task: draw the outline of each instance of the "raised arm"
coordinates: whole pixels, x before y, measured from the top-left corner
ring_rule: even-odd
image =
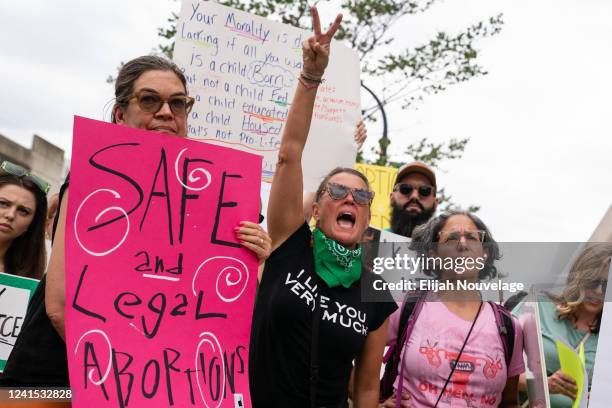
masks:
[[[320,20],[316,7],[311,7],[314,35],[303,43],[303,67],[286,122],[279,150],[278,160],[270,194],[268,209],[268,230],[272,240],[272,249],[276,248],[298,229],[305,219],[302,198],[303,187],[301,159],[310,127],[318,85],[323,75],[328,62],[331,41],[341,22],[342,15],[338,15],[326,33],[321,31]]]
[[[65,245],[65,235],[66,217],[68,197],[68,191],[67,189],[60,204],[60,209],[56,233],[54,239],[46,278],[45,297],[45,305],[47,314],[52,324],[60,336],[65,340],[65,261],[64,257]]]

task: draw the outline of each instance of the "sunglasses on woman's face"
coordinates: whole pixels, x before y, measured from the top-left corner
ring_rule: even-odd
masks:
[[[414,185],[406,183],[397,184],[394,188],[394,191],[399,191],[402,195],[406,196],[410,196],[415,189],[416,188],[419,196],[423,197],[427,197],[433,192],[433,187],[424,185],[418,187],[412,186]]]
[[[0,174],[9,174],[21,178],[27,178],[31,180],[44,194],[47,194],[50,189],[51,185],[46,181],[38,176],[34,175],[28,170],[21,166],[8,161],[4,161],[0,166]]]
[[[595,290],[601,287],[602,292],[606,292],[608,282],[607,279],[590,279],[592,280],[587,280],[584,282],[585,286],[588,290]]]
[[[187,116],[190,112],[194,104],[195,100],[194,98],[184,95],[173,95],[166,99],[162,98],[158,93],[148,90],[140,90],[132,95],[128,100],[136,99],[138,106],[145,112],[154,114],[162,110],[163,104],[167,102],[173,114],[179,116]]]
[[[358,188],[352,188],[345,186],[341,184],[331,183],[327,183],[324,191],[327,191],[330,197],[334,200],[341,200],[347,197],[348,194],[351,193],[354,200],[357,204],[364,205],[369,205],[372,201],[375,193],[366,189]]]

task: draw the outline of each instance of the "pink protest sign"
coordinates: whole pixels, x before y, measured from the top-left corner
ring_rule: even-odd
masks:
[[[66,268],[67,348],[74,407],[191,407],[250,407],[248,376],[248,346],[257,275],[257,261],[254,255],[238,243],[234,231],[240,220],[258,220],[261,156],[185,139],[75,117],[66,236]]]

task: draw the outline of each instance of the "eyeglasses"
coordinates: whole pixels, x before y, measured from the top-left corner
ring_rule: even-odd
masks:
[[[351,193],[354,200],[357,204],[364,205],[369,205],[372,201],[374,197],[374,192],[370,191],[366,189],[356,188],[350,188],[346,186],[340,184],[332,183],[328,183],[323,191],[327,191],[330,197],[334,200],[341,200],[347,197],[348,194]]]
[[[133,99],[136,99],[138,106],[145,112],[154,114],[162,110],[163,104],[167,102],[173,114],[180,116],[187,116],[190,112],[194,104],[195,98],[184,95],[173,95],[166,99],[162,98],[158,93],[147,90],[140,90],[127,99],[129,101]]]
[[[423,185],[416,187],[412,185],[407,183],[402,183],[394,186],[393,191],[399,191],[403,195],[410,196],[415,189],[416,188],[419,196],[424,197],[428,197],[433,191],[433,187],[429,186]]]
[[[457,243],[461,240],[461,237],[464,237],[467,243],[483,243],[485,236],[485,231],[479,230],[466,230],[462,231],[440,231],[439,235],[439,239],[440,243],[448,243],[452,244]]]
[[[584,281],[584,284],[587,290],[595,290],[601,287],[602,292],[606,292],[608,280],[606,279],[592,279]]]
[[[3,161],[0,167],[1,171],[5,174],[9,174],[20,178],[27,177],[46,195],[50,189],[51,185],[46,181],[38,176],[34,175],[28,170],[21,166],[8,161]]]

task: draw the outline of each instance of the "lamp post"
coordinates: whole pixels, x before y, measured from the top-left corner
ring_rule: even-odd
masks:
[[[388,132],[388,126],[386,114],[384,106],[380,100],[374,92],[363,83],[362,80],[361,85],[375,100],[381,113],[383,122],[383,133],[379,143],[380,150],[379,151],[379,157],[375,164],[382,165],[387,165],[387,148],[390,143],[387,132]],[[362,115],[364,112],[362,109]]]

